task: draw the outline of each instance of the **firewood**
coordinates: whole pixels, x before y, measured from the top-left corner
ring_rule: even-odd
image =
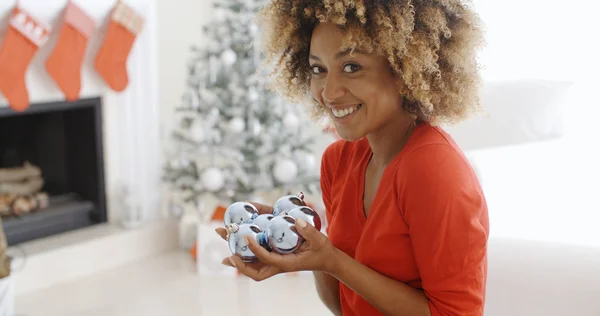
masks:
[[[49,198],[47,192],[40,192],[30,195],[2,194],[0,194],[0,216],[5,216],[14,215],[18,216],[23,214],[42,209],[48,207],[49,203]]]
[[[44,180],[40,177],[35,178],[30,178],[20,181],[6,182],[0,181],[0,193],[9,193],[21,195],[33,194],[40,191],[44,184]]]
[[[22,167],[6,168],[0,168],[0,182],[7,182],[20,181],[29,178],[41,177],[42,173],[40,168],[34,165],[27,161],[25,161]]]

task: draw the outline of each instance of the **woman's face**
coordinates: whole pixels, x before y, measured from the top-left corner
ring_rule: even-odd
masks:
[[[343,32],[333,24],[319,24],[313,31],[310,48],[311,94],[322,106],[326,107],[328,112],[335,124],[339,136],[346,140],[351,141],[357,140],[369,134],[377,132],[389,125],[394,123],[405,114],[402,108],[402,99],[398,91],[396,80],[386,59],[381,57],[355,51],[352,57],[348,52],[341,51]]]

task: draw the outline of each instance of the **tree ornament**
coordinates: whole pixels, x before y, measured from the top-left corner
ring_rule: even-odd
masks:
[[[299,169],[300,170],[306,172],[310,172],[314,171],[317,166],[317,164],[316,159],[314,155],[306,151],[302,150],[296,150],[293,154],[298,165]]]
[[[227,12],[223,9],[219,7],[220,8],[215,8],[214,12],[213,13],[214,18],[217,23],[222,23],[226,21],[227,16]]]
[[[229,49],[226,49],[221,55],[221,62],[226,66],[230,66],[234,65],[237,60],[237,56],[235,52],[233,50]]]
[[[238,134],[244,131],[245,127],[245,123],[243,119],[239,117],[233,117],[228,123],[228,128],[231,133]]]
[[[273,170],[273,174],[276,180],[282,183],[289,183],[293,181],[296,177],[298,172],[298,168],[295,162],[289,159],[279,159],[275,164]]]
[[[251,24],[249,28],[250,32],[252,35],[256,35],[258,33],[259,29],[257,25],[255,24]]]
[[[191,126],[190,133],[193,140],[199,142],[203,142],[205,138],[205,126],[201,125],[203,124],[199,122],[193,122],[195,123]]]
[[[247,224],[251,223],[259,216],[259,212],[257,208],[252,204],[247,202],[243,202],[239,201],[232,204],[227,208],[224,214],[224,224],[227,228],[233,224],[241,225],[242,224]]]
[[[295,130],[299,127],[299,122],[300,124],[298,117],[292,112],[287,112],[284,117],[283,119],[283,123],[286,129]]]
[[[253,102],[257,101],[259,99],[259,95],[257,91],[255,89],[251,89],[248,93],[247,95],[248,99],[248,101]]]
[[[228,242],[231,253],[241,258],[245,262],[251,262],[256,260],[255,254],[248,248],[248,243],[244,237],[249,236],[258,241],[258,235],[262,233],[259,227],[253,224],[243,224],[239,225],[233,224],[231,232],[228,237]]]
[[[282,197],[277,200],[273,206],[273,215],[277,216],[283,214],[288,214],[288,212],[300,206],[307,206],[304,200],[304,193],[300,192],[295,195],[287,195]]]
[[[273,214],[266,214],[258,215],[258,211],[252,204],[245,202],[235,202],[228,207],[224,215],[224,223],[228,233],[227,237],[231,253],[239,257],[246,262],[251,262],[257,259],[254,253],[249,250],[245,237],[250,236],[264,249],[286,255],[295,252],[305,240],[297,231],[295,226],[297,218],[301,218],[318,230],[321,230],[321,219],[317,212],[304,204],[304,193],[300,192],[296,195],[286,195],[277,200],[273,208]]]
[[[261,230],[262,231],[266,231],[270,222],[274,217],[274,215],[272,214],[261,214],[263,215],[259,215],[252,223],[258,226]]]
[[[307,206],[299,206],[286,213],[295,219],[301,218],[311,225],[315,227],[319,232],[321,229],[321,221],[318,213],[311,208]]]
[[[223,187],[224,183],[224,176],[221,170],[215,167],[209,167],[202,172],[201,178],[201,182],[204,187],[208,190],[213,192],[219,190]]]
[[[252,128],[252,132],[254,136],[256,136],[260,135],[262,128],[262,127],[259,120],[255,119],[253,121]]]
[[[297,233],[295,225],[296,222],[294,218],[288,215],[280,215],[273,218],[269,223],[266,233],[266,241],[271,249],[275,252],[282,254],[289,254],[297,250],[303,241],[303,238]]]

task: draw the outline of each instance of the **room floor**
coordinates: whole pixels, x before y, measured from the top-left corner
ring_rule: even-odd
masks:
[[[130,316],[134,315],[159,316],[242,315],[246,316],[295,315],[331,315],[318,299],[311,275],[281,276],[261,282],[255,282],[249,278],[219,277],[201,277],[196,274],[194,264],[186,253],[178,251],[147,259],[143,262],[132,264],[85,278],[31,293],[17,298],[17,316]]]

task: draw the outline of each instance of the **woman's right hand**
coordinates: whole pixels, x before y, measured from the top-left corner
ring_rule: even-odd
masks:
[[[264,270],[265,273],[274,274],[278,274],[284,271],[269,265],[267,265],[257,260],[257,261],[250,263],[245,263],[245,267],[246,267],[258,270]],[[255,206],[259,212],[260,215],[265,214],[272,214],[274,209],[270,206],[254,202],[248,202]],[[220,227],[215,229],[216,233],[221,236],[222,239],[227,240],[227,231],[224,227]],[[229,257],[223,259],[222,264],[232,267],[236,268],[230,261]],[[274,271],[275,268],[278,271]]]

